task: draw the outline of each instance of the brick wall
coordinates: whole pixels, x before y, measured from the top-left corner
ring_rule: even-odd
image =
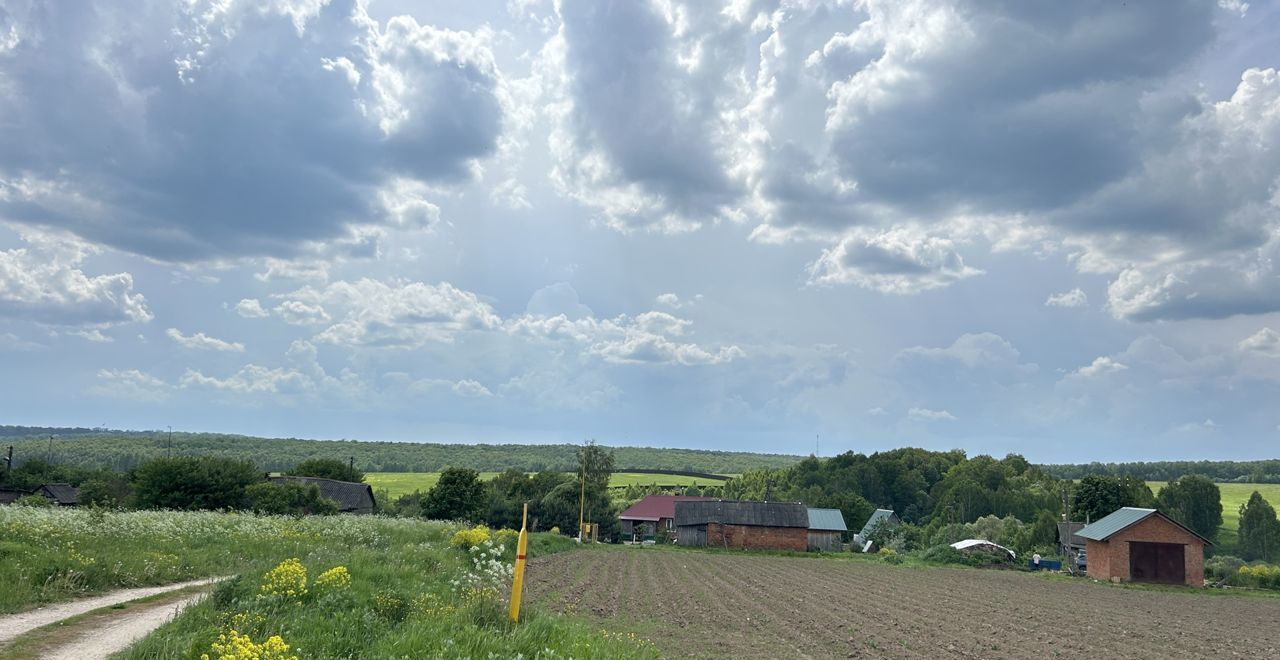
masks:
[[[1091,577],[1106,580],[1117,578],[1123,581],[1130,581],[1130,542],[1170,543],[1184,545],[1184,565],[1186,585],[1203,586],[1204,543],[1198,538],[1156,514],[1138,523],[1113,535],[1106,541],[1089,540],[1087,545],[1088,561],[1087,573]]]
[[[718,523],[708,523],[707,545],[713,547],[725,547],[755,549],[790,550],[806,552],[808,543],[808,530],[804,528],[758,527],[754,526],[727,525]]]

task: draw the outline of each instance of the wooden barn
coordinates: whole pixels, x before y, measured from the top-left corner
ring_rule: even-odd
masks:
[[[808,532],[808,549],[829,552],[838,552],[842,550],[842,537],[848,530],[842,513],[839,509],[817,508],[807,507],[809,525]]]
[[[714,499],[694,496],[649,495],[619,514],[622,537],[637,542],[654,540],[659,529],[674,534],[675,501],[700,501]]]
[[[716,500],[675,502],[675,522],[679,545],[734,548],[806,551],[808,546],[808,509],[800,503]]]
[[[1203,586],[1204,547],[1212,543],[1155,509],[1124,507],[1080,530],[1077,535],[1086,540],[1088,557],[1087,573],[1090,577],[1117,582],[1147,582]]]
[[[41,485],[31,493],[42,496],[59,506],[76,506],[78,503],[79,489],[67,483],[51,483]]]
[[[332,500],[337,504],[339,513],[372,514],[376,504],[371,486],[364,483],[348,482],[324,478],[297,476],[269,476],[268,480],[273,482],[280,483],[292,482],[317,486],[321,497]]]

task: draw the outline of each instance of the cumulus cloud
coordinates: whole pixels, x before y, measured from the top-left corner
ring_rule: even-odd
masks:
[[[709,365],[725,363],[745,356],[745,351],[734,345],[708,347],[680,339],[691,322],[664,312],[651,311],[634,316],[623,315],[610,319],[587,317],[574,320],[562,315],[551,317],[527,316],[510,319],[505,326],[511,334],[561,341],[570,341],[580,345],[586,353],[615,364],[634,364],[645,363],[693,365]]]
[[[967,266],[950,239],[925,235],[905,228],[878,233],[850,235],[825,252],[809,267],[809,283],[814,284],[852,284],[884,293],[911,294],[946,286],[960,280],[981,274],[981,270]]]
[[[129,273],[90,275],[82,270],[82,262],[98,250],[81,242],[48,235],[33,234],[25,236],[29,247],[0,251],[0,318],[31,321],[49,326],[73,328],[67,332],[95,332],[121,324],[150,321],[153,317],[142,294],[133,291],[133,276]]]
[[[239,301],[234,308],[237,314],[245,318],[264,318],[269,316],[269,312],[264,309],[258,299],[250,298],[246,298]]]
[[[452,386],[452,391],[460,396],[475,398],[483,398],[492,396],[492,392],[482,384],[472,379],[466,379],[455,382]]]
[[[494,152],[503,117],[496,92],[500,78],[490,50],[488,30],[462,33],[421,24],[403,15],[380,24],[369,17],[362,2],[263,3],[235,1],[174,3],[151,1],[121,5],[100,0],[75,8],[76,21],[65,6],[19,9],[9,17],[22,46],[5,51],[0,114],[7,118],[0,130],[0,212],[21,222],[67,228],[89,239],[162,260],[177,261],[248,255],[291,255],[302,241],[338,237],[351,225],[371,222],[420,227],[439,215],[412,182],[453,182],[472,177],[475,162]]]
[[[315,325],[329,322],[331,318],[322,306],[298,300],[286,300],[274,307],[274,312],[289,324],[296,325]]]
[[[956,421],[957,419],[954,415],[945,410],[935,410],[919,407],[913,407],[908,410],[908,417],[913,420],[930,422],[939,421]]]
[[[448,283],[433,284],[400,281],[386,282],[364,278],[356,281],[336,281],[322,288],[306,287],[284,295],[284,301],[276,308],[278,313],[297,314],[305,323],[327,325],[314,339],[318,342],[351,347],[411,348],[434,342],[452,342],[457,334],[467,331],[494,330],[501,326],[502,320],[490,306],[473,293],[459,289]]]
[[[1080,288],[1076,288],[1069,291],[1050,295],[1045,302],[1045,306],[1069,308],[1081,307],[1087,305],[1087,296]]]
[[[1266,327],[1238,343],[1239,351],[1275,358],[1280,358],[1280,334],[1270,328]]]
[[[176,328],[169,328],[165,334],[174,341],[185,348],[201,350],[209,350],[223,352],[245,352],[245,346],[239,342],[229,342],[209,336],[202,332],[197,332],[193,335],[185,335]]]
[[[971,373],[981,371],[994,376],[1005,376],[1015,379],[1031,375],[1038,371],[1037,364],[1021,362],[1021,353],[1009,342],[997,334],[986,332],[960,335],[949,347],[925,347],[919,346],[905,349],[898,354],[897,361],[901,367],[911,369],[925,378],[937,378],[943,369],[961,369]]]
[[[581,304],[577,290],[568,283],[560,282],[537,290],[532,295],[526,306],[526,314],[538,316],[552,316],[563,315],[571,319],[575,319],[594,315],[592,311],[588,306]]]
[[[172,388],[162,380],[152,375],[136,369],[100,369],[97,374],[98,383],[90,388],[91,392],[98,395],[143,402],[156,402],[168,399]]]
[[[1089,378],[1127,370],[1129,367],[1125,364],[1119,362],[1108,356],[1100,356],[1090,364],[1076,370],[1073,374],[1083,377]]]
[[[188,369],[180,380],[181,386],[185,388],[207,388],[241,394],[254,394],[302,391],[310,387],[311,382],[308,377],[296,370],[287,368],[270,368],[254,364],[249,364],[230,376],[223,378],[206,375],[198,369]]]

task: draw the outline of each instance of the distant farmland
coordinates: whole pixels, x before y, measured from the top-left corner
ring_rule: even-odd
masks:
[[[394,498],[411,493],[415,490],[427,491],[436,484],[440,476],[440,472],[366,472],[366,481],[377,491],[385,489],[390,497]],[[631,485],[647,485],[651,484],[701,487],[705,486],[722,485],[725,481],[679,475],[621,472],[617,472],[612,475],[610,487],[625,487]],[[498,472],[480,472],[480,479],[487,481],[497,476]]]
[[[1221,493],[1223,524],[1219,531],[1217,547],[1218,554],[1233,554],[1238,542],[1239,508],[1246,503],[1253,492],[1258,491],[1272,506],[1280,506],[1280,484],[1228,483],[1217,483]],[[1146,483],[1156,495],[1162,487],[1167,486],[1166,482],[1150,481]]]

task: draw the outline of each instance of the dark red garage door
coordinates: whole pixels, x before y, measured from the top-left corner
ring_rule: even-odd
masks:
[[[1179,544],[1140,542],[1129,542],[1130,579],[1134,581],[1179,584],[1185,583],[1184,546]]]

